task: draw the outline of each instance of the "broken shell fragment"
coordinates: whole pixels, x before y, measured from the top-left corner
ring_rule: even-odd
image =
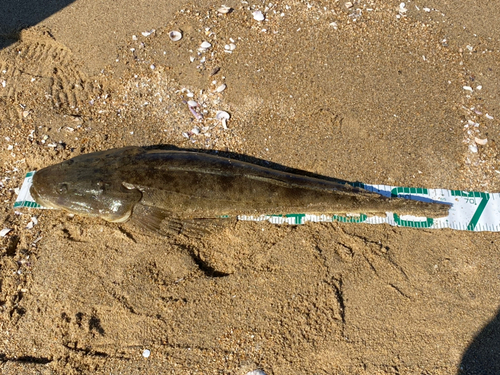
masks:
[[[217,111],[216,115],[216,119],[219,120],[221,120],[226,119],[226,120],[230,119],[230,114],[224,111]]]
[[[252,12],[253,18],[257,21],[262,21],[266,18],[265,17],[261,11],[259,10],[255,10],[257,11]]]
[[[483,146],[487,144],[488,140],[486,139],[482,139],[475,137],[475,143],[479,145],[483,145]]]
[[[197,107],[198,105],[199,104],[195,101],[191,100],[190,99],[187,103],[189,107]]]
[[[0,237],[4,237],[13,229],[7,228],[5,228],[1,230],[0,233]]]
[[[220,121],[221,121],[222,125],[224,129],[227,129],[227,120],[231,119],[230,118],[230,114],[224,111],[217,111],[216,115],[216,119]]]
[[[200,48],[205,49],[207,49],[211,47],[212,46],[211,43],[210,43],[206,41],[205,41],[201,43]]]
[[[224,5],[223,5],[216,11],[221,14],[226,14],[231,12],[232,10],[232,8],[228,6]]]
[[[225,90],[227,86],[226,84],[223,84],[219,86],[215,89],[215,92],[219,93]]]
[[[149,36],[156,31],[154,30],[156,29],[151,29],[153,30],[143,32],[141,33],[144,37],[148,37]]]
[[[176,42],[182,39],[182,33],[178,31],[172,31],[168,33],[170,38],[173,42]]]

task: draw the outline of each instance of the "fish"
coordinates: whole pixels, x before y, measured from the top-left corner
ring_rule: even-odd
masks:
[[[400,198],[390,198],[342,183],[320,178],[278,170],[230,158],[195,151],[152,149],[135,146],[126,147],[84,154],[41,169],[34,174],[30,192],[35,201],[44,207],[62,209],[74,214],[90,217],[98,217],[110,222],[123,223],[132,219],[150,230],[158,230],[164,221],[186,222],[196,220],[216,219],[226,216],[232,217],[240,215],[276,215],[300,213],[313,214],[345,214],[349,213],[378,214],[388,212],[425,217],[443,217],[448,215],[449,205],[436,202],[424,202]]]

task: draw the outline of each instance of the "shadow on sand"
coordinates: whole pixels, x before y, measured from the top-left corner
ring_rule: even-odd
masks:
[[[496,315],[479,333],[474,339],[463,355],[458,375],[496,375],[500,374],[500,308]]]
[[[38,0],[2,0],[0,7],[0,49],[4,48],[18,40],[18,35],[20,30],[33,26],[65,7],[74,2],[76,0],[46,0],[42,1]]]

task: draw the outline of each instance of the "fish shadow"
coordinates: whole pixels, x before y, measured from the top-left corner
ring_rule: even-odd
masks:
[[[464,353],[461,362],[457,375],[496,375],[500,374],[500,308],[496,315],[476,336]]]

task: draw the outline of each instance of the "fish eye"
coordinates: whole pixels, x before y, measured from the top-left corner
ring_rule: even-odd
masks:
[[[63,183],[58,186],[57,191],[59,194],[63,194],[67,193],[68,189],[68,185],[65,183]]]

